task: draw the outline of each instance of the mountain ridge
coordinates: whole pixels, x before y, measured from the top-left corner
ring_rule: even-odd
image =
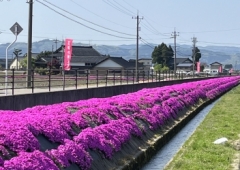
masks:
[[[198,46],[202,55],[200,62],[204,62],[208,64],[215,62],[219,62],[223,64],[233,64],[238,70],[240,67],[240,60],[239,62],[240,54],[240,47],[226,46],[209,46],[201,47],[203,46]],[[125,44],[116,46],[112,45],[90,45],[99,52],[104,55],[110,55],[114,57],[122,57],[127,60],[136,58],[136,44],[132,44],[128,45]],[[46,40],[37,41],[32,43],[32,53],[38,53],[42,51],[54,51],[61,46],[62,43],[60,42],[56,44],[51,40],[45,39]],[[139,58],[151,58],[151,54],[157,44],[153,44],[147,45],[139,44]],[[177,44],[177,57],[186,57],[191,58],[192,46],[183,44]],[[23,54],[27,53],[27,43],[17,42],[9,49],[8,54],[8,58],[14,58],[13,52],[14,48],[21,49]],[[6,49],[9,43],[0,44],[0,58],[5,58],[6,53]],[[75,43],[73,44],[76,45],[89,46],[89,44]],[[168,44],[172,46],[174,44]]]

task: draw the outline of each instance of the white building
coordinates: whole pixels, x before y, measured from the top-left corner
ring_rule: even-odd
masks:
[[[148,70],[147,71],[151,69],[152,65],[152,58],[141,58],[137,61],[140,63],[143,63],[143,66],[144,70]]]

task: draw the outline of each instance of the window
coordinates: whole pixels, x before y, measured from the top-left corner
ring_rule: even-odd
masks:
[[[85,63],[85,66],[93,66],[95,64],[93,63]]]

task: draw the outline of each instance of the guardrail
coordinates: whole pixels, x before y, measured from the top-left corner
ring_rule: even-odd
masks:
[[[27,80],[28,75],[26,75],[28,70],[16,70],[12,69],[7,71],[7,75],[5,70],[0,70],[0,95],[14,95],[20,93],[15,93],[20,91],[28,93],[44,92],[59,91],[61,90],[72,89],[89,88],[103,86],[109,86],[129,84],[145,83],[152,82],[156,82],[172,80],[190,78],[205,77],[209,77],[210,75],[206,73],[202,73],[197,75],[187,75],[181,72],[174,75],[173,71],[163,71],[165,72],[157,71],[149,71],[139,70],[137,75],[135,70],[73,70],[67,71],[56,69],[40,69],[31,70],[30,79],[28,83]],[[217,76],[225,76],[223,75],[214,75]]]

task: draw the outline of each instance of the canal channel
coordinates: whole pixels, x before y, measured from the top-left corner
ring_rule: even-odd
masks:
[[[215,105],[220,99],[217,100],[207,106],[196,115],[184,128],[167,143],[145,166],[140,170],[163,170],[165,166],[169,163],[174,156],[179,150],[181,147],[188,139],[194,132],[196,129]]]

